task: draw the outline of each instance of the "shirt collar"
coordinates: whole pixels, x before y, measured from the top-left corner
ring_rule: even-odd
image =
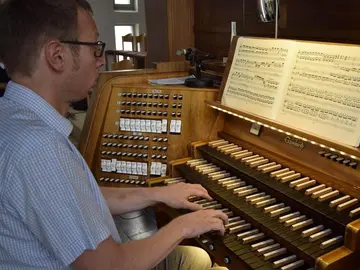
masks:
[[[17,103],[20,104],[36,113],[37,115],[51,127],[55,129],[59,132],[67,137],[69,136],[73,128],[72,123],[68,119],[63,116],[53,107],[40,96],[36,93],[30,89],[13,81],[9,81],[5,90],[4,97]]]

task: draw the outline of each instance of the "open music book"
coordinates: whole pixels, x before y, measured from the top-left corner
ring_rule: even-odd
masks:
[[[360,142],[360,46],[343,44],[332,44],[275,39],[238,37],[233,59],[222,97],[221,103],[232,108],[249,112],[310,133],[353,146],[359,146]]]

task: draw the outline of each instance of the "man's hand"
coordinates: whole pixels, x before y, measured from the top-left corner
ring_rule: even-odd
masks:
[[[189,202],[188,199],[191,196],[195,196],[204,198],[209,200],[213,200],[212,199],[205,188],[198,184],[191,184],[180,183],[176,184],[173,184],[165,187],[157,188],[156,193],[157,200],[164,203],[173,208],[188,209],[194,211],[201,209],[201,206],[197,204]]]
[[[228,219],[227,215],[222,212],[223,211],[210,209],[208,210],[201,210],[184,215],[180,216],[170,222],[180,230],[182,230],[184,238],[193,238],[205,233],[212,231],[220,233],[222,235],[224,235],[225,229],[224,224],[228,224]]]

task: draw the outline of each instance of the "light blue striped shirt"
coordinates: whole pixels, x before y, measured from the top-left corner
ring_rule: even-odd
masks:
[[[110,236],[119,244],[121,240],[107,205],[92,174],[81,155],[68,138],[72,130],[72,123],[57,112],[54,108],[38,95],[29,89],[10,81],[6,90],[4,97],[0,98],[0,269],[67,269],[71,263],[87,249],[95,249],[97,245]]]

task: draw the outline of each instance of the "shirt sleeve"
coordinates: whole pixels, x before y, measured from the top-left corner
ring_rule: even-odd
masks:
[[[43,144],[35,148],[18,162],[13,172],[16,180],[8,187],[8,198],[10,210],[18,216],[39,242],[60,262],[65,266],[69,265],[86,250],[96,249],[99,244],[110,236],[111,232],[105,221],[103,207],[107,207],[99,189],[94,179],[89,177],[89,171],[85,168],[86,164],[82,159],[80,155],[76,155],[66,142],[52,141],[48,137]]]

